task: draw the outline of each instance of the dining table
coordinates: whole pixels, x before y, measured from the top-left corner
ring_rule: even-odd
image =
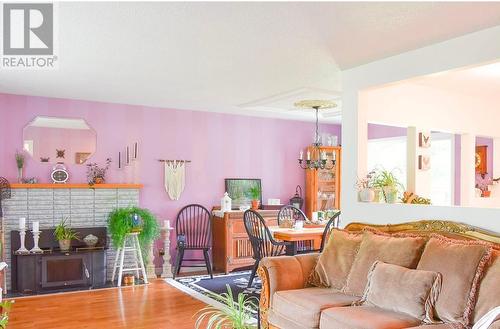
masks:
[[[307,226],[307,225],[302,228],[281,228],[277,226],[270,226],[269,229],[275,239],[283,241],[288,242],[286,248],[285,253],[292,256],[298,254],[298,242],[303,241],[312,241],[313,246],[313,250],[319,250],[321,246],[322,238],[325,227],[325,225],[315,225]]]

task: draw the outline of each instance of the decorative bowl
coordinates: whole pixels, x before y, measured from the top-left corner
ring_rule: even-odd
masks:
[[[83,240],[88,247],[93,247],[97,244],[98,240],[98,237],[97,237],[92,234],[88,234]]]

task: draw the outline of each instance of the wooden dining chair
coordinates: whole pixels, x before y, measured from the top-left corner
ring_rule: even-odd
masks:
[[[177,239],[177,252],[176,265],[173,277],[179,274],[183,261],[204,261],[206,265],[188,265],[191,267],[206,267],[211,278],[213,278],[212,267],[209,255],[209,251],[212,249],[211,228],[211,214],[206,208],[198,204],[191,204],[182,208],[178,213],[175,226]],[[203,252],[204,258],[202,259],[184,259],[184,254],[186,250],[199,250]]]
[[[252,246],[253,256],[255,263],[253,267],[247,287],[251,287],[257,271],[260,261],[265,257],[271,257],[278,256],[283,254],[288,243],[284,242],[279,242],[274,239],[272,234],[266,225],[265,221],[259,213],[253,210],[247,210],[244,214],[244,225]]]
[[[334,228],[338,228],[340,224],[340,216],[341,212],[339,211],[338,211],[330,218],[326,225],[322,236],[321,245],[319,251],[320,252],[322,252],[330,236],[331,232]]]
[[[303,221],[303,222],[307,221],[307,217],[302,210],[292,205],[285,205],[279,210],[277,218],[278,224],[281,228],[282,226],[287,227],[293,227],[296,221]],[[309,252],[313,251],[314,245],[314,241],[310,240],[302,241],[297,242],[297,249],[298,253],[302,253]]]

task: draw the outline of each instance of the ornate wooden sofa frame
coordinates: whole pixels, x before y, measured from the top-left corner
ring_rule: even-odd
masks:
[[[500,249],[500,234],[468,225],[451,221],[435,220],[422,220],[420,221],[408,222],[397,224],[376,225],[358,222],[354,222],[347,225],[345,229],[349,231],[360,231],[367,227],[373,228],[383,232],[391,233],[402,232],[415,233],[425,235],[436,233],[453,238],[460,239],[480,240],[494,243],[495,249]],[[266,329],[278,329],[268,323],[268,312],[270,305],[270,286],[269,275],[266,268],[261,266],[257,272],[262,282],[262,287],[260,299],[260,310],[261,328]]]

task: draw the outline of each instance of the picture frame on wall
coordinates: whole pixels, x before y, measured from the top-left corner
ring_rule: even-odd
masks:
[[[248,192],[252,187],[257,186],[261,192],[260,195],[260,199],[259,208],[262,209],[262,186],[261,179],[245,178],[225,178],[225,190],[229,195],[232,200],[232,209],[239,209],[240,206],[250,206],[252,199],[248,196]]]
[[[419,147],[423,148],[427,148],[431,147],[431,133],[429,132],[420,132],[419,135]]]

